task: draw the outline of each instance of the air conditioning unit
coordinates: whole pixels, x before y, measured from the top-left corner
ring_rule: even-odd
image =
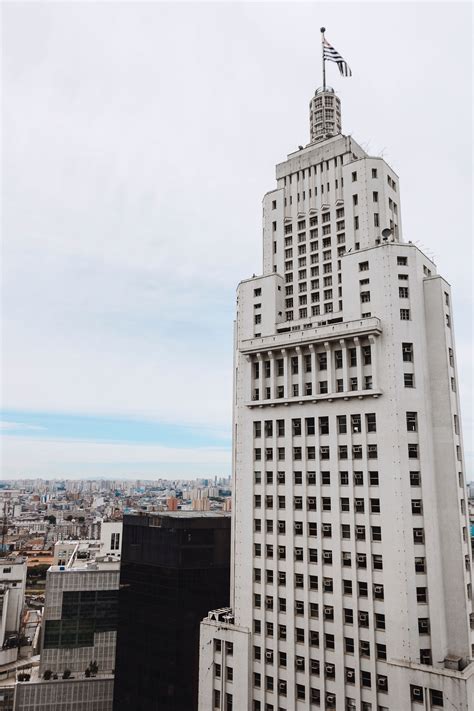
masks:
[[[279,547],[278,550],[279,554],[283,554],[284,556],[285,552],[285,547]]]
[[[379,585],[375,585],[374,588],[374,592],[377,594],[382,594],[383,592],[383,586]]]
[[[329,532],[331,529],[331,525],[329,524],[323,524],[322,526],[322,530],[325,532]]]
[[[343,552],[343,559],[346,560],[350,560],[351,558],[351,553],[349,552]]]
[[[335,703],[335,695],[331,694],[327,694],[326,697],[326,703],[329,705],[334,705]]]
[[[423,689],[414,687],[412,690],[412,694],[413,698],[422,698],[422,690]]]
[[[328,579],[327,579],[323,581],[324,588],[325,587],[331,587],[332,581]]]
[[[360,432],[360,428],[358,427],[354,427],[353,430],[354,433],[358,433]]]
[[[273,652],[271,651],[267,651],[265,654],[266,659],[271,661],[272,659],[273,661]]]
[[[354,670],[350,670],[348,669],[346,673],[346,676],[347,680],[352,680],[355,678],[355,674]]]
[[[279,531],[280,530],[284,530],[285,528],[285,522],[281,521],[278,524]]]
[[[358,535],[359,534],[363,535],[365,532],[365,531],[364,527],[356,527],[356,531]]]
[[[280,482],[284,482],[285,478],[285,474],[283,473],[278,473],[278,481]]]
[[[359,620],[364,622],[368,620],[368,613],[366,612],[359,612]]]
[[[325,607],[327,608],[324,608],[324,614],[328,616],[332,615],[333,613],[333,609],[329,607]]]
[[[299,522],[296,522],[295,525],[295,530],[300,531],[303,529],[303,524]]]
[[[385,678],[379,678],[377,681],[378,686],[381,688],[385,688],[387,684],[387,682]]]
[[[366,562],[366,555],[364,554],[358,554],[357,557],[357,562],[361,563]],[[359,530],[358,528],[358,532],[360,532]]]
[[[267,597],[266,600],[266,605],[267,607],[271,607],[273,605],[273,601],[271,597]]]
[[[316,503],[316,499],[314,498],[308,498],[308,504],[310,505],[314,505]]]
[[[297,658],[296,661],[296,666],[299,668],[303,668],[304,666],[304,659],[302,658]]]
[[[279,690],[282,691],[286,691],[286,682],[280,681],[279,684]]]
[[[333,674],[334,672],[334,666],[331,664],[326,664],[325,667],[326,674]]]
[[[296,602],[295,607],[298,612],[300,612],[304,610],[304,603],[300,602]]]
[[[328,560],[332,558],[332,553],[329,551],[324,551],[323,556],[324,559]]]

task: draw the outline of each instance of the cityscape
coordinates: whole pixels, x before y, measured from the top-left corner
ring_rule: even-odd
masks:
[[[57,362],[41,371],[50,408],[5,407],[0,495],[0,711],[440,711],[474,711],[474,494],[468,437],[463,441],[463,378],[456,341],[456,276],[419,239],[404,211],[403,171],[364,135],[363,100],[351,109],[361,140],[345,129],[345,94],[358,60],[338,41],[338,25],[315,29],[320,65],[304,102],[287,104],[285,111],[303,116],[305,136],[275,165],[274,180],[263,189],[252,183],[255,204],[262,200],[261,236],[252,238],[261,256],[252,273],[240,273],[233,305],[233,330],[204,331],[202,348],[197,333],[204,323],[169,319],[163,306],[165,364],[156,378],[140,355],[138,329],[149,330],[145,317],[137,327],[123,318],[125,340],[135,338],[140,391],[120,390],[121,379],[112,356],[98,381],[88,382],[86,356],[79,349],[69,374]],[[184,291],[188,275],[176,234],[168,248]],[[27,402],[32,380],[10,366],[21,402]],[[140,397],[152,399],[159,392],[157,411],[134,409]],[[276,132],[271,138],[276,160],[287,147]],[[408,104],[381,107],[381,116],[409,111]],[[206,297],[219,325],[218,289]],[[83,406],[93,394],[107,402],[95,412]],[[231,351],[232,367],[218,369],[226,348]],[[61,388],[77,404],[68,411],[61,399]],[[97,320],[97,345],[108,330]],[[184,349],[176,331],[191,333]],[[209,282],[213,277],[213,255],[209,252]],[[150,329],[149,344],[162,357]],[[85,273],[88,259],[75,255]],[[70,303],[64,289],[57,298]]]

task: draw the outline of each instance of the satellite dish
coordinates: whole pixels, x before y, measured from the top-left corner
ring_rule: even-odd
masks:
[[[388,228],[386,228],[382,230],[382,235],[386,240],[392,233],[392,229]]]

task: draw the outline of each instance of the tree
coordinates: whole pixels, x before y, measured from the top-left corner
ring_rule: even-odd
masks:
[[[50,516],[46,516],[44,520],[46,520],[50,523],[48,524],[55,525],[56,523],[56,517],[53,515],[48,515]]]
[[[65,669],[62,676],[63,679],[69,679],[71,676],[71,670],[69,669]]]
[[[45,680],[50,680],[52,676],[52,671],[49,669],[48,669],[44,671],[43,678]]]

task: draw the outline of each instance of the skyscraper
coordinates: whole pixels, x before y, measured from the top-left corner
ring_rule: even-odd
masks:
[[[474,709],[474,664],[472,659],[472,579],[450,287],[429,258],[402,235],[399,177],[382,158],[368,155],[354,139],[341,133],[341,102],[331,87],[318,88],[310,103],[310,141],[276,167],[277,186],[263,198],[263,275],[241,282],[238,289],[235,340],[234,417],[234,476],[231,581],[231,609],[211,612],[201,626],[200,710],[300,711],[319,707],[341,711],[398,711],[445,708]]]

